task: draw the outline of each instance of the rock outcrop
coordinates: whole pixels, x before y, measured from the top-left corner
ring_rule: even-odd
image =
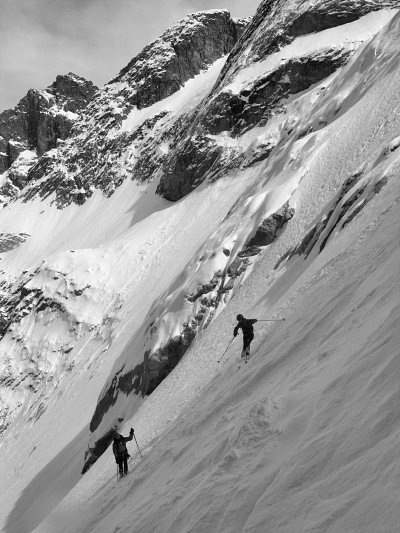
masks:
[[[227,10],[216,10],[196,13],[190,15],[167,30],[162,36],[147,46],[107,85],[111,88],[114,83],[126,84],[128,107],[135,105],[140,109],[151,105],[171,95],[181,88],[187,80],[192,78],[215,61],[230,52],[240,36],[246,23],[242,20],[234,21]]]
[[[50,149],[55,147],[58,139],[66,139],[81,110],[85,108],[97,89],[93,83],[73,74],[58,76],[53,84],[44,90],[31,89],[14,109],[5,111],[0,114],[0,132],[1,172],[10,168],[21,152],[25,150],[33,150],[40,156]]]
[[[387,178],[384,177],[371,183],[367,183],[362,180],[363,174],[360,172],[353,175],[346,180],[332,202],[328,213],[320,216],[315,222],[298,245],[294,248],[288,251],[278,262],[275,266],[276,270],[283,262],[288,261],[297,255],[307,258],[313,251],[318,254],[322,252],[332,234],[340,231],[355,218],[374,197],[376,194],[380,193],[382,189],[387,183]]]

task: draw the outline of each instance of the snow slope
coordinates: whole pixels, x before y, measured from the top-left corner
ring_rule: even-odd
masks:
[[[126,182],[109,201],[94,194],[83,209],[71,205],[63,215],[32,201],[25,220],[17,221],[18,203],[3,210],[13,232],[33,230],[34,238],[7,255],[9,272],[31,267],[43,256],[47,257],[41,270],[50,274],[30,281],[51,295],[62,293],[65,282],[92,285],[83,305],[64,304],[80,324],[98,324],[78,338],[73,370],[61,369],[58,386],[46,410],[34,424],[16,423],[2,445],[1,480],[2,527],[6,533],[41,532],[227,532],[396,532],[399,518],[397,437],[399,433],[398,355],[399,285],[399,148],[400,16],[396,15],[374,39],[359,50],[348,65],[320,84],[291,99],[285,120],[278,125],[283,139],[266,161],[213,183],[203,185],[174,205],[156,198],[149,188]],[[89,422],[100,389],[122,361],[134,362],[143,342],[142,326],[153,302],[182,289],[204,251],[226,246],[240,248],[251,226],[289,200],[297,214],[243,277],[232,298],[194,342],[178,366],[146,400],[128,398],[105,416],[104,425],[113,423],[117,409],[125,418],[123,433],[133,424],[144,458],[142,462],[132,442],[131,475],[117,484],[111,451],[103,455],[84,477],[80,475]],[[216,363],[230,340],[237,312],[257,318],[286,318],[285,322],[258,322],[250,363],[237,370],[240,341],[235,339],[221,364]],[[316,245],[307,256],[297,255],[283,259],[317,223],[326,223],[318,244],[329,238],[320,254]],[[20,323],[21,333],[33,338],[40,325],[30,316]],[[337,195],[346,179],[356,179],[335,208]],[[356,192],[356,198],[342,219],[338,210]],[[114,323],[102,322],[110,304],[114,307]],[[53,242],[58,242],[76,252],[52,250]],[[60,332],[47,342],[52,347],[59,342]],[[56,273],[67,272],[66,279],[53,279]]]
[[[315,262],[273,309],[286,316],[286,321],[273,326],[258,326],[251,364],[238,371],[234,359],[240,348],[237,340],[228,353],[228,357],[220,372],[215,357],[225,346],[214,329],[146,402],[132,422],[145,457],[141,462],[136,451],[131,466],[133,473],[121,482],[116,482],[114,465],[109,454],[104,456],[36,531],[97,532],[109,531],[198,532],[266,531],[291,532],[396,531],[399,518],[398,477],[398,381],[400,369],[398,361],[399,279],[399,247],[393,248],[393,242],[398,234],[399,187],[394,183],[328,251]],[[262,316],[271,311],[267,291],[259,291],[249,311],[254,316]],[[251,280],[258,289],[266,274],[262,264]],[[153,441],[162,426],[169,426],[168,431]],[[218,325],[226,330],[226,321],[221,318]]]
[[[388,176],[388,184],[350,225],[333,239],[329,246],[315,259],[298,258],[279,273],[275,282],[271,284],[271,254],[265,255],[227,309],[215,321],[169,378],[152,394],[131,422],[146,457],[141,461],[136,452],[131,465],[133,473],[118,484],[113,477],[114,467],[110,456],[104,456],[36,531],[105,531],[204,532],[260,531],[289,532],[396,531],[399,518],[398,476],[399,399],[398,322],[400,316],[399,293],[399,183],[397,177],[400,161],[396,150],[379,164],[379,174]],[[239,351],[239,341],[234,342],[221,368],[215,362],[229,339],[234,314],[240,310],[251,316],[285,316],[287,321],[271,325],[258,324],[251,363],[238,372],[234,357]],[[381,119],[388,106],[398,106],[390,87],[382,95],[380,103],[368,94],[363,101]],[[311,177],[322,171],[325,175],[340,172],[340,164],[331,165],[325,151],[309,171]],[[371,142],[370,151],[388,144],[394,131]],[[162,426],[169,429],[154,441]],[[340,137],[343,144],[351,143],[351,137]],[[388,78],[381,77],[380,83],[389,87]]]

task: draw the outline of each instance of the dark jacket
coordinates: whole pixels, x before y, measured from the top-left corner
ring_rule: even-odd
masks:
[[[117,433],[114,437],[113,446],[113,452],[116,459],[119,457],[123,457],[129,455],[128,452],[126,445],[126,442],[131,441],[133,438],[133,433],[129,433],[131,434],[127,437],[124,437],[121,435]]]
[[[235,337],[238,333],[238,329],[242,329],[243,332],[243,336],[249,338],[254,336],[253,324],[257,322],[257,319],[249,319],[243,318],[242,320],[238,322],[238,323],[234,329],[234,335]]]

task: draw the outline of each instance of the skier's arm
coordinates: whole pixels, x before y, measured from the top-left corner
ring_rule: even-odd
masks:
[[[132,427],[130,433],[128,437],[123,437],[124,441],[127,442],[132,440],[134,435],[134,431]]]
[[[252,325],[253,324],[257,322],[257,319],[249,319],[249,321]]]
[[[235,326],[233,334],[235,338],[236,337],[238,333],[238,331],[241,326],[239,323],[237,326]]]

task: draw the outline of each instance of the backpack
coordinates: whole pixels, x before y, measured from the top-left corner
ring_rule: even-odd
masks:
[[[121,439],[117,439],[119,440],[114,440],[113,445],[113,452],[115,456],[119,456],[123,455],[127,453],[127,450],[125,442]]]

